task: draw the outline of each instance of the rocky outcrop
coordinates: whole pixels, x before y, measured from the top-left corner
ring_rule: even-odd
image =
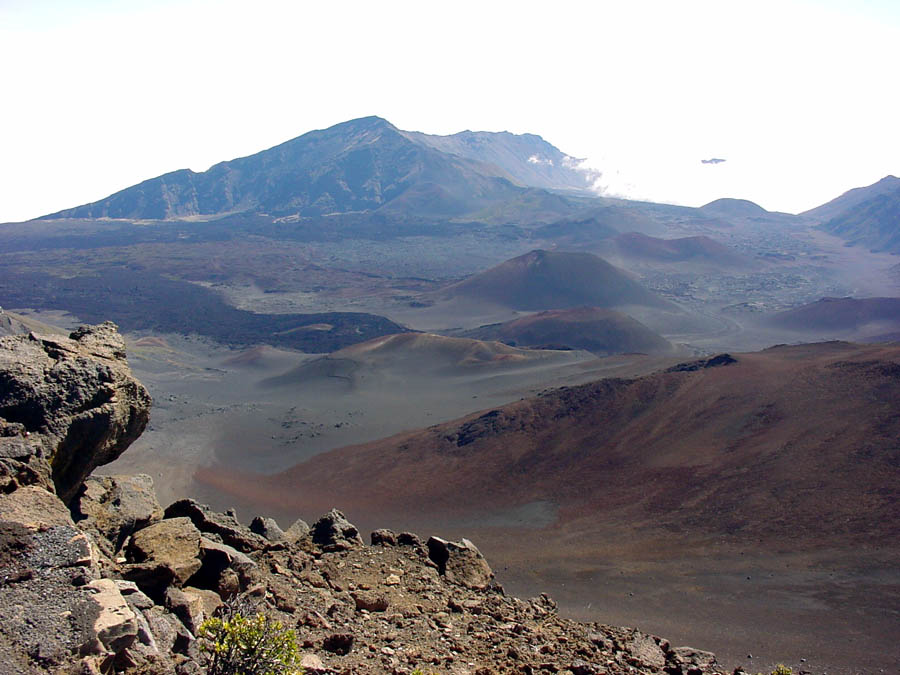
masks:
[[[80,327],[68,337],[32,334],[0,338],[0,481],[5,492],[23,484],[52,485],[62,500],[68,504],[81,487],[84,480],[96,467],[114,460],[142,433],[149,419],[150,397],[145,388],[132,376],[125,360],[125,344],[113,323]]]
[[[418,667],[426,672],[466,673],[535,672],[696,675],[719,672],[711,654],[690,648],[672,648],[666,640],[634,630],[574,622],[558,616],[555,602],[545,595],[527,601],[506,596],[473,543],[430,537],[426,548],[415,534],[377,530],[369,547],[358,541],[358,530],[338,511],[324,515],[306,536],[293,541],[282,539],[244,553],[201,532],[192,518],[173,515],[185,507],[167,510],[172,516],[137,529],[122,547],[106,542],[114,550],[114,568],[99,572],[88,537],[77,530],[57,497],[32,485],[0,497],[0,512],[30,525],[0,523],[0,561],[8,571],[0,589],[0,658],[7,657],[22,673],[52,670],[70,658],[88,672],[196,673],[204,662],[197,636],[200,626],[229,598],[238,595],[259,610],[297,629],[301,656],[311,673],[411,672]],[[71,623],[52,640],[39,639],[61,611],[70,613]],[[203,508],[204,522],[226,522],[231,516]],[[78,523],[92,532],[101,532],[90,514]],[[21,547],[42,552],[39,557],[21,555]],[[18,534],[2,539],[10,527]],[[27,618],[20,609],[29,606]]]

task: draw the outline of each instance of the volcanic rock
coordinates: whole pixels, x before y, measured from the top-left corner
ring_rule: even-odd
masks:
[[[432,535],[427,542],[429,558],[438,566],[439,573],[444,576],[447,580],[472,589],[485,589],[489,587],[494,575],[486,561],[475,545],[469,539],[464,539],[460,542],[451,542]]]
[[[199,559],[201,534],[189,518],[174,518],[164,520],[136,532],[127,546],[126,553],[129,560],[134,563],[149,563],[161,565],[171,569],[176,580],[183,584],[202,567]]]
[[[268,543],[266,539],[252,532],[238,521],[234,513],[230,511],[223,514],[212,511],[209,507],[198,503],[191,499],[182,499],[165,508],[164,517],[168,518],[188,517],[201,532],[216,535],[226,544],[246,553],[264,548]]]
[[[309,535],[310,531],[309,525],[303,519],[297,519],[284,533],[284,539],[289,543],[295,543],[301,539]]]
[[[137,637],[137,621],[136,616],[120,592],[115,581],[103,578],[94,580],[86,585],[86,589],[93,593],[92,600],[99,605],[99,614],[94,622],[93,628],[100,646],[108,652],[117,652],[130,646]]]
[[[285,533],[281,529],[273,518],[266,518],[258,516],[251,521],[250,528],[251,532],[260,535],[270,542],[277,542],[282,541],[285,537]]]
[[[30,334],[0,338],[0,429],[0,474],[17,484],[25,482],[44,485],[50,477],[61,499],[68,504],[94,468],[114,460],[140,435],[148,422],[151,399],[145,388],[132,376],[125,360],[125,345],[114,324],[108,322],[97,326],[82,326],[68,337]]]
[[[152,478],[145,474],[130,476],[92,476],[88,478],[73,505],[73,511],[81,514],[79,520],[88,519],[100,534],[114,545],[114,551],[119,549],[125,539],[136,531],[162,518],[163,511],[154,492]]]
[[[331,511],[323,516],[313,525],[311,530],[313,542],[328,551],[336,551],[345,550],[363,545],[358,529],[347,520],[343,513],[333,508]]]

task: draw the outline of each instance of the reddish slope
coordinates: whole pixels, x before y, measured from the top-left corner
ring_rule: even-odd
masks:
[[[746,266],[748,261],[726,246],[706,236],[696,236],[671,239],[662,239],[635,232],[630,232],[616,236],[613,241],[619,254],[624,257],[642,260],[650,260],[658,262],[683,262],[706,263],[724,267]]]
[[[794,547],[844,545],[876,537],[889,542],[900,533],[900,414],[900,347],[829,343],[775,348],[741,356],[731,365],[676,372],[664,372],[634,380],[612,379],[553,392],[458,421],[320,455],[284,473],[251,481],[210,469],[197,477],[237,496],[287,512],[315,512],[336,503],[374,517],[407,514],[485,513],[543,500],[558,505],[561,521],[578,532],[675,533],[759,542],[789,537]]]
[[[670,352],[673,348],[669,342],[636,320],[621,312],[595,307],[584,307],[567,310],[549,310],[504,323],[485,326],[466,332],[464,336],[484,340],[499,340],[508,344],[526,347],[584,349],[598,354]]]
[[[892,331],[900,330],[900,298],[867,298],[859,299],[850,297],[838,298],[827,297],[813,303],[775,314],[768,319],[772,325],[796,331],[815,331],[830,336],[863,332],[871,334],[886,334]]]

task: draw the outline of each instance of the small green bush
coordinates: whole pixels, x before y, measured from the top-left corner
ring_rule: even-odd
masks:
[[[792,668],[786,666],[782,664],[778,664],[773,671],[771,675],[792,675]]]
[[[294,631],[284,627],[282,623],[254,610],[246,601],[232,600],[225,604],[215,616],[203,622],[198,631],[201,649],[206,655],[208,675],[296,675],[303,672],[299,665],[299,658]]]

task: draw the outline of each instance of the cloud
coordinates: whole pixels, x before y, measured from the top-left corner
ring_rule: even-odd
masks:
[[[726,162],[728,160],[721,158],[712,158],[708,159],[702,159],[701,162],[703,164],[718,164]]]
[[[554,164],[553,160],[548,158],[544,158],[537,155],[533,155],[528,158],[527,162],[534,164],[539,164],[553,166]]]

